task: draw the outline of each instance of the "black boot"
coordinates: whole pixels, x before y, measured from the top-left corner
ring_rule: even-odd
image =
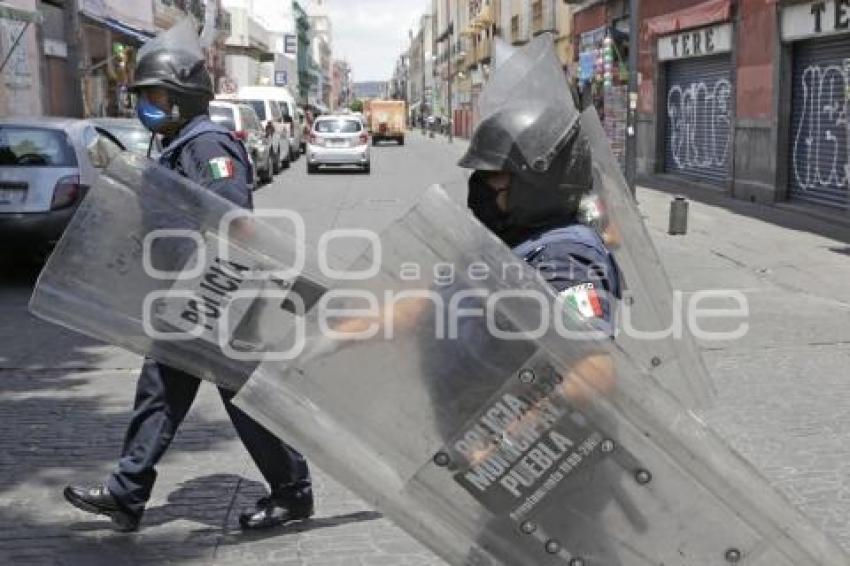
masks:
[[[249,530],[273,528],[293,521],[306,520],[314,514],[314,504],[311,490],[308,488],[297,492],[277,493],[259,499],[256,504],[256,509],[242,513],[239,518],[240,527],[244,530]]]
[[[90,513],[109,516],[118,531],[123,532],[137,531],[142,516],[133,514],[122,507],[104,484],[90,488],[75,486],[68,486],[64,489],[63,494],[66,500],[79,509]]]

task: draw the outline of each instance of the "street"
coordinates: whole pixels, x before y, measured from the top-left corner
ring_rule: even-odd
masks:
[[[35,319],[25,308],[38,270],[4,263],[0,275],[0,563],[81,564],[191,563],[359,566],[443,564],[434,555],[318,469],[313,469],[317,497],[317,515],[307,522],[263,533],[244,534],[238,529],[237,514],[263,494],[262,479],[232,429],[214,388],[206,384],[159,469],[159,478],[139,532],[129,535],[112,532],[109,522],[78,511],[62,500],[62,488],[69,483],[92,483],[104,478],[116,461],[132,402],[140,358]],[[806,222],[780,209],[717,197],[691,201],[688,235],[675,237],[666,234],[670,194],[640,188],[638,202],[674,287],[687,294],[706,289],[738,290],[746,296],[750,310],[747,335],[732,342],[702,342],[700,346],[718,394],[717,406],[706,412],[705,418],[775,486],[850,552],[850,380],[846,379],[850,360],[850,231]],[[454,165],[467,145],[461,139],[450,145],[441,135],[432,140],[417,130],[408,132],[405,146],[389,144],[372,147],[372,174],[337,170],[307,175],[304,156],[254,194],[256,208],[291,208],[305,216],[309,241],[328,228],[364,227],[379,231],[430,185],[440,183],[459,204],[465,202],[467,173]]]

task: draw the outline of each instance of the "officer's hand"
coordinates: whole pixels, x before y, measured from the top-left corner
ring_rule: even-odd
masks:
[[[606,354],[597,354],[588,356],[580,360],[567,371],[561,389],[561,394],[571,401],[584,406],[597,396],[610,394],[616,386],[616,375],[614,363],[610,356]]]

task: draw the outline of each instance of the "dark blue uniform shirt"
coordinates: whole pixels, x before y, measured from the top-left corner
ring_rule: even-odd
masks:
[[[159,159],[160,164],[179,173],[243,208],[253,208],[252,194],[250,188],[253,183],[251,163],[244,145],[222,126],[213,122],[207,114],[202,114],[189,121],[167,145]]]

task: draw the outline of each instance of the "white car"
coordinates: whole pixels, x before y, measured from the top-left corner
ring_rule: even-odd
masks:
[[[30,249],[40,255],[49,250],[62,233],[88,190],[96,181],[100,173],[116,155],[126,149],[112,134],[88,121],[69,118],[30,117],[11,117],[0,119],[0,240],[5,248]]]
[[[315,119],[308,139],[306,153],[308,174],[315,173],[322,166],[333,166],[354,165],[359,167],[366,173],[370,173],[370,154],[369,135],[361,120],[355,117],[343,115],[325,115]]]

